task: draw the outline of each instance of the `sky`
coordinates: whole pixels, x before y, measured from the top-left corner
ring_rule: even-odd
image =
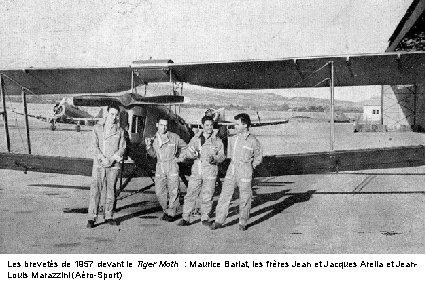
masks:
[[[370,0],[362,1],[354,0],[294,1],[258,0],[234,1],[226,0],[160,1],[138,0],[73,0],[3,0],[0,9],[0,38],[0,69],[30,67],[129,66],[133,60],[154,59],[171,59],[176,62],[223,61],[231,60],[260,59],[383,52],[388,45],[389,38],[410,4],[412,0]],[[358,87],[354,88],[336,88],[336,99],[361,100],[380,93],[379,87]],[[293,89],[273,91],[286,96],[299,95],[319,97],[329,96],[326,89]]]

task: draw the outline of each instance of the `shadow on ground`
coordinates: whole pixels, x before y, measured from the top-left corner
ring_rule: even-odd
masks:
[[[90,186],[76,186],[66,185],[48,184],[30,184],[27,186],[40,187],[54,188],[61,189],[71,189],[86,190],[90,190]]]
[[[255,226],[281,213],[286,209],[290,207],[295,204],[308,201],[316,191],[312,190],[302,193],[287,193],[291,190],[284,190],[279,192],[263,194],[257,194],[253,191],[253,196],[252,207],[249,220],[253,220],[257,216],[267,213],[255,221],[248,223],[247,228]],[[238,202],[229,208],[228,218],[239,214],[239,206]],[[224,226],[231,226],[236,224],[239,222],[238,218],[228,223]],[[257,210],[256,209],[269,202],[273,202],[270,206],[263,207]]]

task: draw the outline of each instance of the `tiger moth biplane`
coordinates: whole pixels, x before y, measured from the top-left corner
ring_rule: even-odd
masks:
[[[192,134],[191,127],[178,115],[172,111],[171,106],[185,102],[182,92],[183,83],[218,89],[268,89],[330,87],[330,151],[326,152],[268,156],[264,157],[262,164],[256,172],[257,176],[274,176],[288,174],[298,174],[319,173],[335,171],[424,165],[424,145],[406,147],[336,151],[333,146],[334,136],[334,87],[376,85],[407,85],[424,84],[424,52],[396,52],[395,53],[367,54],[279,59],[271,60],[252,60],[219,62],[175,63],[170,60],[158,60],[136,61],[128,67],[39,68],[0,70],[3,105],[5,106],[4,96],[5,92],[12,94],[29,92],[33,94],[91,94],[74,97],[74,105],[100,106],[112,101],[119,103],[126,118],[120,120],[126,123],[130,140],[129,155],[136,166],[142,169],[141,175],[152,175],[154,161],[148,161],[144,151],[144,138],[153,136],[156,131],[155,122],[160,115],[169,117],[169,129],[188,141]],[[11,153],[0,153],[0,168],[4,168],[76,175],[91,175],[92,159],[64,157],[58,157]],[[168,83],[172,84],[171,94],[167,96],[147,97],[135,92],[135,87],[146,86],[150,83]],[[5,129],[7,138],[7,113],[4,106]]]

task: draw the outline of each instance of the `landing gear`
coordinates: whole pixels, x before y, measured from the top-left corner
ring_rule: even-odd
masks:
[[[81,131],[81,127],[79,121],[75,127],[76,131],[79,132]]]
[[[56,121],[52,120],[50,122],[50,130],[52,131],[56,130],[56,127],[55,122]]]

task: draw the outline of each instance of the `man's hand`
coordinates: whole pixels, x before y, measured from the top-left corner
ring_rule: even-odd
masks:
[[[121,157],[119,155],[115,154],[111,157],[111,160],[119,162],[121,161]]]
[[[193,158],[197,158],[199,157],[199,153],[195,147],[191,145],[191,146],[188,147],[188,150],[191,154]]]
[[[215,164],[216,162],[216,160],[214,156],[210,156],[209,159],[208,158],[210,164]]]
[[[150,148],[152,146],[154,139],[152,138],[145,138],[145,140],[146,148]]]
[[[112,162],[112,160],[111,162],[108,158],[104,157],[102,158],[101,159],[101,164],[103,167],[107,167],[111,166]]]

